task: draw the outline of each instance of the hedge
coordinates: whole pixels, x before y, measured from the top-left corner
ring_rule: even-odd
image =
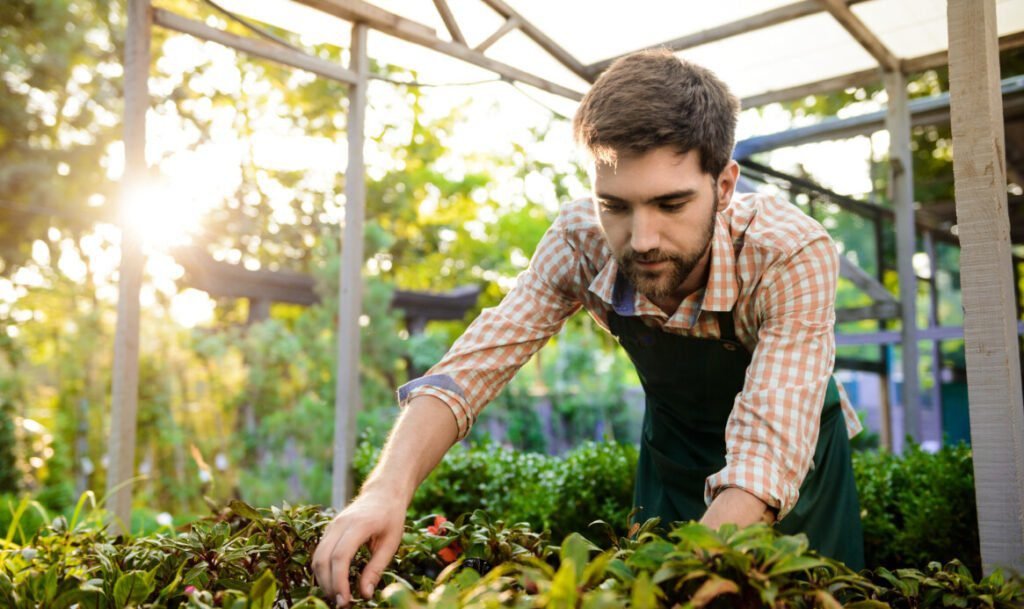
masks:
[[[526,522],[538,530],[548,529],[556,540],[574,532],[586,532],[591,521],[604,520],[623,532],[628,524],[638,450],[632,445],[588,442],[560,457],[508,450],[494,444],[456,445],[419,489],[410,508],[412,518],[435,514],[460,514],[482,509],[513,522]],[[959,560],[977,575],[981,569],[971,453],[968,445],[947,446],[933,455],[912,445],[902,457],[886,452],[854,452],[854,471],[860,498],[865,539],[865,556],[867,567],[925,567],[932,561]],[[357,480],[363,480],[376,461],[378,450],[366,441],[360,445],[355,461]]]

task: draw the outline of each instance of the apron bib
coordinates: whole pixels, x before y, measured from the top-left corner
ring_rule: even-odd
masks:
[[[638,522],[658,516],[664,525],[674,521],[699,520],[705,512],[704,489],[706,478],[726,467],[725,428],[736,397],[741,391],[752,356],[736,338],[731,311],[718,314],[721,339],[707,339],[673,334],[646,326],[638,316],[623,317],[611,311],[607,323],[634,364],[645,391],[646,403],[634,498]],[[861,519],[851,461],[851,450],[834,378],[829,380],[813,464],[800,489],[800,499],[788,515],[774,526],[785,534],[806,533],[812,548],[857,570],[864,567]]]

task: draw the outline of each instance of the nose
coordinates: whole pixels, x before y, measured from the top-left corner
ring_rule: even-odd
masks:
[[[631,228],[630,245],[632,250],[637,253],[643,253],[657,249],[660,244],[660,230],[655,215],[643,209],[639,209],[634,211]]]

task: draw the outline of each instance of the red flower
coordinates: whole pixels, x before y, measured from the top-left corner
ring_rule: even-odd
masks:
[[[184,593],[186,595],[192,595],[196,590],[195,586],[190,585],[185,588]]]
[[[441,549],[438,553],[438,557],[447,564],[454,562],[463,551],[457,541],[454,541],[447,546]],[[437,515],[434,520],[434,524],[427,527],[427,532],[432,535],[439,536],[447,535],[443,528],[443,524],[448,520],[443,516]]]
[[[442,531],[442,525],[448,520],[443,516],[439,515],[434,518],[434,524],[427,527],[428,533],[439,536],[443,536],[444,534]]]

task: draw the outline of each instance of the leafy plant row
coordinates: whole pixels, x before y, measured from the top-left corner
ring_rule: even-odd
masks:
[[[450,521],[436,516],[409,523],[402,543],[374,599],[356,601],[355,607],[437,608],[441,609],[499,607],[604,608],[629,606],[637,609],[671,607],[850,607],[854,609],[952,607],[1018,608],[1024,604],[1024,580],[996,573],[978,582],[960,562],[930,563],[925,570],[884,568],[858,573],[808,550],[804,536],[784,536],[762,525],[741,529],[728,525],[715,532],[697,523],[682,523],[663,532],[654,519],[620,537],[608,523],[598,522],[584,535],[573,532],[558,545],[525,525],[494,521],[481,510]],[[157,608],[303,609],[328,607],[310,572],[310,556],[331,514],[313,506],[257,509],[235,500],[230,507],[177,533],[134,538],[112,537],[97,525],[97,515],[83,522],[58,518],[22,546],[8,539],[0,555],[0,606],[16,609]],[[352,569],[360,569],[369,558],[360,552]]]
[[[595,518],[620,526],[623,534],[631,510],[637,451],[633,445],[609,443],[587,443],[560,457],[508,450],[492,444],[453,448],[418,491],[410,508],[413,518],[437,513],[458,514],[482,509],[512,522],[529,522],[536,530],[549,529],[554,539],[561,539],[575,531],[584,531]],[[961,443],[930,454],[913,445],[901,456],[886,452],[854,453],[854,471],[861,504],[867,566],[924,568],[932,561],[961,560],[975,575],[981,572],[971,448]],[[355,460],[358,477],[364,477],[376,461],[377,451],[370,443],[361,444]]]

